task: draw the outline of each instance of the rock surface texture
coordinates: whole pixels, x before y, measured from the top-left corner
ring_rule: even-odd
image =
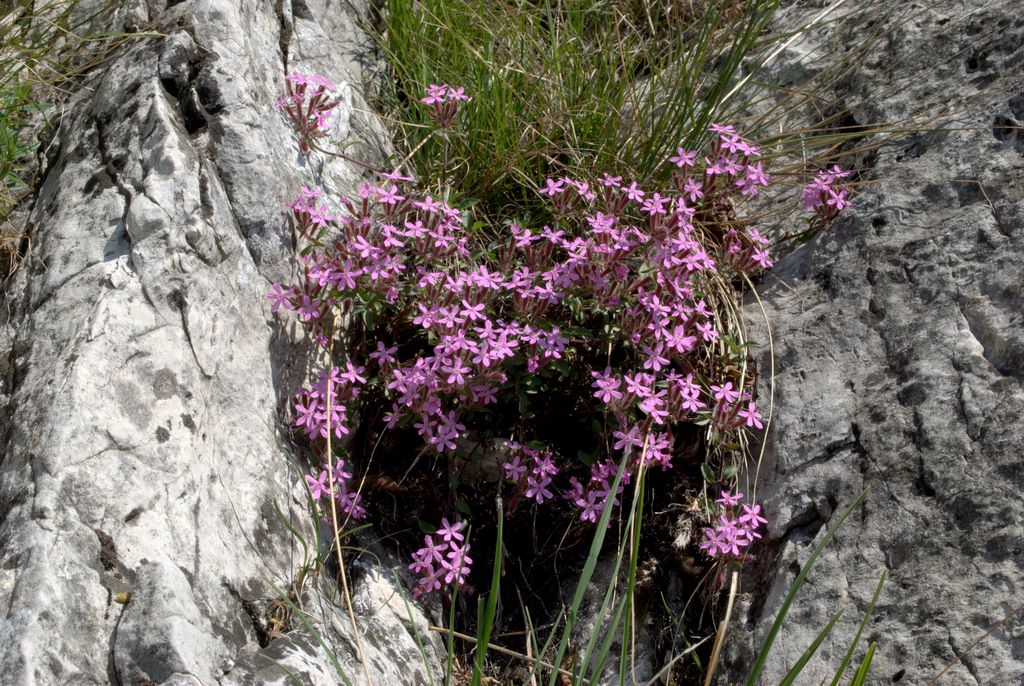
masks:
[[[122,3],[108,28],[139,27],[164,35],[133,40],[85,80],[66,112],[49,152],[46,174],[28,215],[29,249],[6,298],[3,355],[2,464],[0,468],[0,608],[0,684],[289,684],[281,662],[304,684],[338,684],[339,675],[316,637],[302,626],[267,646],[266,608],[302,564],[302,550],[280,520],[275,504],[301,529],[311,529],[299,473],[290,465],[280,411],[303,374],[290,328],[274,323],[266,296],[271,281],[286,279],[295,262],[284,208],[301,185],[317,182],[333,193],[352,193],[363,172],[359,167],[306,161],[283,117],[271,107],[289,69],[322,73],[340,85],[341,102],[334,116],[334,136],[364,144],[348,153],[379,163],[384,131],[366,115],[361,93],[374,76],[369,41],[355,26],[373,20],[366,2],[209,0],[171,2]],[[353,601],[370,674],[377,684],[426,684],[442,653],[419,611],[408,612],[387,568],[366,563],[357,569]],[[314,593],[303,601],[352,683],[365,683],[347,613]]]
[[[869,124],[896,121],[921,108],[949,107],[948,116],[927,125],[947,130],[924,132],[881,148],[847,217],[783,259],[761,289],[775,343],[774,411],[757,493],[771,519],[771,542],[760,569],[750,571],[743,585],[756,590],[741,608],[733,627],[726,683],[741,682],[794,577],[836,516],[866,487],[872,488],[864,506],[851,516],[811,572],[768,661],[762,683],[778,683],[834,612],[846,606],[846,614],[796,683],[815,684],[834,675],[883,571],[890,576],[863,640],[879,642],[869,683],[924,684],[949,663],[953,665],[937,683],[1006,686],[1024,683],[1024,619],[1019,614],[974,648],[973,642],[1024,601],[1024,135],[1024,22],[1018,2],[861,3],[874,23],[848,21],[814,33],[781,60],[803,56],[802,69],[823,69],[814,49],[859,46],[884,26],[883,36],[830,93],[847,108],[848,123]],[[794,3],[780,13],[779,26],[795,25],[825,4]],[[768,341],[759,307],[752,302],[747,313],[755,341]],[[769,361],[760,360],[762,401],[769,397]]]

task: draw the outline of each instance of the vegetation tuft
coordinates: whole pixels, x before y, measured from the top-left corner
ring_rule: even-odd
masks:
[[[443,596],[448,654],[445,683],[591,683],[608,676],[625,685],[636,673],[636,632],[652,630],[663,683],[713,682],[738,588],[739,570],[757,551],[765,512],[739,485],[756,472],[754,447],[768,422],[741,314],[741,300],[772,261],[770,244],[820,233],[849,202],[857,177],[834,163],[862,159],[872,133],[818,96],[851,62],[817,75],[809,89],[772,87],[756,81],[759,72],[796,36],[768,30],[777,1],[683,3],[588,0],[482,2],[391,0],[378,41],[392,70],[379,105],[393,122],[402,159],[351,197],[334,198],[319,188],[303,188],[290,207],[303,247],[303,279],[273,288],[274,309],[293,312],[330,360],[317,379],[296,394],[294,425],[309,448],[307,484],[319,519],[331,525],[338,560],[348,521],[367,518],[411,560],[411,594]],[[277,106],[297,129],[299,153],[340,157],[317,144],[331,123],[333,84],[323,76],[293,73]],[[795,678],[839,619],[837,614],[787,678]],[[687,592],[661,596],[670,579]],[[791,122],[809,117],[812,126],[794,131]],[[836,679],[854,658],[856,638]]]

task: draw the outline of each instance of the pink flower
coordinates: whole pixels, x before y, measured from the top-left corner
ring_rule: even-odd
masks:
[[[617,440],[612,447],[616,450],[624,450],[630,447],[641,448],[643,444],[643,439],[639,427],[634,424],[629,427],[628,431],[624,432],[620,430],[613,432],[613,437]]]
[[[763,268],[767,269],[773,266],[773,262],[770,258],[768,251],[760,248],[754,248],[751,259]]]
[[[285,289],[278,283],[274,283],[273,288],[268,297],[272,302],[272,313],[276,313],[282,305],[287,309],[291,309],[292,306],[290,301],[291,293],[291,289]]]
[[[319,500],[322,494],[329,494],[330,490],[328,483],[328,471],[322,470],[316,478],[310,475],[305,475],[305,480],[309,489],[311,497],[315,500]]]
[[[826,222],[831,220],[850,204],[849,199],[850,191],[843,180],[850,175],[850,171],[843,171],[838,165],[827,171],[819,171],[816,176],[803,190],[802,197],[804,208],[816,214],[821,221]]]
[[[767,524],[767,519],[761,516],[759,505],[741,504],[742,515],[736,516],[736,508],[743,494],[731,495],[724,491],[721,498],[715,501],[723,507],[716,527],[703,529],[705,539],[699,547],[711,557],[718,557],[735,561],[745,561],[752,557],[744,550],[757,539],[763,538],[758,530],[762,524]]]
[[[694,167],[696,156],[699,151],[686,151],[683,147],[678,147],[676,156],[671,157],[669,161],[675,163],[678,168]]]
[[[547,178],[545,184],[545,188],[541,189],[539,192],[544,195],[548,195],[549,197],[553,197],[564,192],[564,179],[555,180],[550,178]]]
[[[761,516],[760,517],[761,509],[759,504],[751,505],[743,504],[742,506],[743,514],[737,519],[740,522],[756,528],[761,524],[766,524],[768,520]]]
[[[750,427],[754,427],[758,429],[763,429],[763,426],[760,420],[762,419],[762,415],[756,411],[756,404],[753,402],[749,402],[747,409],[738,411],[737,416],[746,420],[746,426]]]
[[[442,526],[435,531],[435,535],[442,537],[445,542],[458,541],[464,541],[464,536],[460,532],[464,525],[464,522],[458,521],[453,524],[448,522],[447,518],[442,518]]]
[[[313,319],[319,318],[320,314],[321,300],[312,298],[308,295],[302,295],[302,303],[297,309],[300,319],[307,322]]]
[[[444,102],[447,89],[447,85],[437,85],[431,84],[428,88],[428,95],[419,101],[425,104],[432,104]]]
[[[738,504],[742,499],[744,494],[742,493],[731,494],[726,491],[722,491],[720,498],[715,500],[715,502],[728,507]]]
[[[365,377],[361,376],[365,371],[365,367],[361,366],[357,367],[353,366],[352,362],[348,361],[346,364],[346,372],[342,373],[340,377],[353,384],[357,383],[361,384],[365,384],[367,380]]]
[[[378,341],[376,345],[376,351],[368,355],[372,359],[382,366],[386,365],[395,364],[397,361],[394,356],[397,352],[398,346],[387,347],[382,341]]]
[[[592,377],[597,380],[591,386],[599,390],[593,395],[607,404],[614,399],[620,399],[624,396],[618,389],[620,385],[620,380],[612,376],[610,367],[603,372],[592,372]]]
[[[715,385],[709,387],[713,391],[715,400],[729,404],[734,403],[739,397],[739,392],[733,389],[733,385],[732,382],[728,382],[721,386]]]
[[[639,189],[637,184],[634,180],[626,190],[627,197],[631,200],[638,202],[644,197],[645,193],[644,191]]]
[[[525,497],[535,499],[538,504],[542,504],[545,499],[549,499],[553,497],[552,492],[546,488],[551,482],[551,478],[546,475],[541,475],[536,477],[532,475],[528,475],[526,479],[527,488],[525,492]]]
[[[683,192],[689,199],[691,203],[695,203],[704,197],[703,186],[704,184],[694,179],[688,179],[684,185]]]
[[[523,464],[519,455],[514,455],[510,461],[501,464],[505,471],[505,475],[507,479],[514,482],[518,482],[527,472],[527,468],[525,464]]]
[[[461,546],[452,545],[451,549],[447,554],[447,562],[442,564],[448,571],[444,580],[446,584],[450,584],[455,583],[462,586],[465,582],[465,576],[469,573],[473,560],[468,557],[469,549],[469,544]]]
[[[426,96],[419,101],[422,103],[431,106],[430,116],[440,128],[447,128],[454,120],[461,102],[469,101],[469,97],[465,95],[463,87],[451,87],[446,84],[431,84],[428,88]]]

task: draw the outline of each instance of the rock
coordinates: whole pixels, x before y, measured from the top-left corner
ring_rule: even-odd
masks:
[[[231,680],[232,666],[260,652],[267,630],[250,611],[253,602],[270,603],[290,582],[304,560],[282,517],[308,535],[313,529],[298,471],[290,460],[281,411],[306,371],[300,340],[270,314],[266,294],[272,281],[290,278],[295,262],[284,206],[301,185],[321,184],[328,192],[352,194],[364,168],[302,158],[288,124],[270,105],[284,88],[285,66],[325,73],[348,93],[336,115],[337,131],[370,143],[355,152],[373,166],[386,136],[380,124],[350,108],[374,60],[353,24],[370,10],[359,3],[309,3],[290,44],[281,44],[283,22],[270,2],[195,0],[181,3],[125,3],[108,28],[116,31],[129,19],[165,36],[133,39],[86,78],[65,111],[27,222],[32,246],[6,295],[2,333],[3,405],[0,415],[0,594],[7,619],[0,630],[0,682],[13,684],[204,683]],[[360,609],[375,637],[372,670],[381,670],[379,683],[395,683],[394,674],[438,672],[437,637],[424,632],[430,667],[411,651],[406,609],[377,613]],[[310,673],[310,683],[336,684],[338,675],[323,670],[322,648],[299,633],[286,640],[287,664]],[[312,624],[337,644],[352,640],[352,628],[340,621],[323,624]],[[367,571],[353,592],[357,598],[378,597],[381,584]],[[281,681],[263,661],[259,678]],[[427,622],[413,604],[414,625]]]
[[[1024,29],[1017,2],[1001,1],[920,5],[863,4],[863,18],[885,16],[883,39],[829,92],[862,124],[896,121],[921,107],[944,106],[943,119],[926,123],[927,130],[882,147],[846,218],[781,260],[761,289],[775,346],[774,405],[757,495],[770,517],[770,539],[761,567],[749,570],[743,585],[750,593],[732,627],[724,684],[742,680],[792,580],[834,519],[866,486],[872,488],[865,505],[848,520],[813,569],[776,642],[761,680],[777,684],[834,612],[845,606],[846,613],[797,682],[831,681],[883,571],[890,575],[861,644],[878,641],[870,682],[923,684],[951,662],[941,684],[1017,684],[1024,680],[1024,619],[1019,615],[975,647],[972,643],[1021,604],[1024,580],[1024,476],[1019,448],[1024,442],[1024,279],[1024,158],[1005,122],[1020,126]],[[874,28],[848,18],[827,35],[833,45],[864,45]],[[758,306],[752,301],[746,311],[752,338],[766,345],[768,338]],[[814,11],[795,4],[779,16],[782,28]],[[762,405],[770,396],[768,357],[760,358]]]
[[[144,563],[139,566],[135,590],[120,619],[114,641],[114,662],[118,680],[122,683],[170,683],[177,680],[183,683],[214,683],[227,656],[227,646],[215,633],[208,618],[200,611],[185,573],[169,562]]]
[[[415,610],[409,597],[408,582],[398,585],[391,570],[377,563],[370,564],[361,561],[357,566],[359,580],[354,586],[352,605],[360,631],[362,649],[375,684],[399,684],[413,686],[426,686],[438,680],[436,675],[443,674],[446,653],[420,610]],[[317,589],[306,596],[304,608],[319,628],[316,635],[303,625],[263,648],[251,644],[239,654],[230,671],[220,682],[224,686],[245,686],[249,684],[293,684],[282,666],[297,677],[302,684],[339,683],[338,668],[354,686],[368,684],[359,659],[359,648],[355,643],[344,599],[333,588],[333,579],[319,578]]]

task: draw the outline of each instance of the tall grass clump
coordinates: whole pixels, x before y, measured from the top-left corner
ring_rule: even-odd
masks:
[[[489,217],[502,218],[539,209],[535,189],[547,176],[577,176],[595,169],[616,169],[619,174],[646,184],[666,183],[668,176],[661,164],[677,144],[691,149],[707,141],[709,124],[731,118],[719,105],[749,57],[760,44],[778,0],[692,3],[691,14],[680,10],[682,3],[637,3],[579,0],[560,2],[478,2],[471,0],[389,1],[381,44],[394,75],[383,106],[398,122],[397,129],[419,170],[447,153],[445,179],[430,179],[434,183],[445,182],[462,197],[478,201]],[[442,140],[433,134],[424,111],[412,106],[431,83],[457,83],[474,95],[474,105],[465,111],[461,129]]]

